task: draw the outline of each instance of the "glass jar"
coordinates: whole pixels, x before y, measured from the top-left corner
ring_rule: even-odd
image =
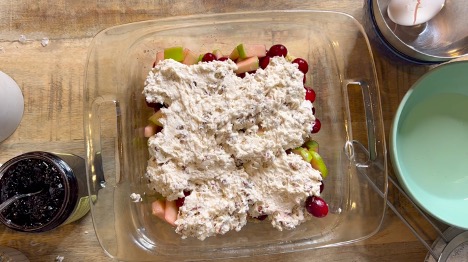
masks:
[[[13,158],[0,167],[0,203],[16,195],[34,192],[41,190],[41,192],[32,196],[18,199],[0,213],[0,220],[3,224],[12,229],[25,232],[43,232],[77,220],[85,215],[90,210],[89,198],[87,192],[85,168],[85,162],[83,158],[72,154],[54,153],[37,151],[23,154]]]

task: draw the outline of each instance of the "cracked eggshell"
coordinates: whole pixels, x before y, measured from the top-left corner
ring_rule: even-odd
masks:
[[[446,0],[391,0],[388,6],[387,12],[390,19],[395,23],[404,26],[412,26],[421,24],[427,22],[438,14],[444,6]]]

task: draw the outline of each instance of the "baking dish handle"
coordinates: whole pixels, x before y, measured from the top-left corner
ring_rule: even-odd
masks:
[[[361,170],[366,173],[376,186],[378,186],[380,192],[383,192],[385,197],[387,192],[387,165],[385,139],[382,112],[380,105],[380,95],[377,87],[370,86],[369,82],[350,80],[345,84],[344,96],[348,114],[347,118],[349,123],[348,133],[349,139],[345,146],[345,151],[347,155],[348,159],[355,161],[356,165],[366,166],[366,170]],[[366,138],[359,136],[360,139],[366,142],[367,146],[365,146],[354,137],[351,123],[358,124],[358,130],[362,125],[366,128],[359,135],[364,134]],[[366,153],[362,154],[359,150],[355,150],[356,143],[362,146]],[[364,122],[361,126],[357,120]],[[361,104],[361,109],[356,106]],[[356,108],[356,110],[351,110],[351,108]]]
[[[97,191],[108,186],[112,187],[117,185],[120,180],[119,163],[121,148],[120,134],[121,130],[121,113],[119,101],[112,98],[100,97],[93,101],[91,108],[91,112],[88,116],[89,118],[86,132],[88,137],[86,140],[87,145],[88,163],[88,169],[89,177],[88,179],[90,194],[97,195]],[[115,163],[112,168],[105,168],[103,159],[106,159],[110,157],[114,160],[109,163]],[[103,128],[104,124],[111,126]],[[113,133],[107,136],[106,132]],[[108,152],[110,147],[113,152]],[[115,168],[115,170],[109,170]]]
[[[89,196],[92,196],[91,211],[95,233],[100,244],[108,254],[112,254],[117,245],[118,233],[117,231],[119,218],[115,215],[118,209],[118,204],[121,200],[116,196],[118,191],[116,189],[120,179],[120,161],[122,144],[120,135],[121,129],[121,109],[119,101],[110,96],[100,96],[91,101],[87,101],[87,111],[84,119],[87,162],[87,175]]]
[[[365,81],[350,81],[346,83],[345,96],[348,110],[350,107],[350,101],[362,100],[363,104],[362,106],[364,112],[368,149],[366,150],[368,153],[368,160],[374,161],[385,156],[385,146],[383,142],[383,122],[376,119],[382,119],[381,112],[381,108],[376,107],[381,103],[376,103],[379,99],[379,94],[375,90],[370,88],[369,84]],[[350,90],[353,87],[359,87],[361,97],[355,97]],[[353,121],[353,115],[347,116]],[[378,113],[380,117],[376,116]]]

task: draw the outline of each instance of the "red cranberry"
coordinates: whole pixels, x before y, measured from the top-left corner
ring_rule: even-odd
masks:
[[[185,199],[185,197],[181,197],[183,198],[179,198],[175,200],[176,204],[176,205],[179,209],[182,205],[183,206]]]
[[[276,56],[281,56],[286,57],[287,53],[288,53],[287,49],[284,45],[278,44],[271,46],[270,48],[268,52],[267,51],[267,56],[273,57]]]
[[[324,217],[328,214],[328,206],[326,202],[321,198],[316,196],[309,196],[306,200],[305,206],[307,211],[312,215],[319,218]]]
[[[186,196],[190,195],[191,192],[189,191],[184,190],[184,193],[185,197],[182,197],[175,200],[176,204],[177,207],[179,208],[184,205],[185,199]]]
[[[226,61],[230,58],[226,57],[221,57],[217,60],[220,61]]]
[[[265,214],[263,215],[261,215],[257,217],[255,217],[256,219],[262,221],[264,220],[269,216]]]
[[[324,184],[322,179],[320,186],[320,193],[322,193],[324,189]]]
[[[304,73],[303,80],[304,85],[306,82],[306,75]]]
[[[149,102],[145,101],[147,106],[148,107],[152,108],[156,111],[157,111],[162,108],[164,107],[164,105],[160,103],[154,102]]]
[[[301,72],[305,74],[307,73],[309,68],[308,64],[304,59],[300,58],[297,58],[293,60],[292,63],[298,64],[298,68]]]
[[[320,131],[321,127],[321,123],[319,119],[317,117],[314,122],[313,127],[311,132],[314,133],[316,133]]]
[[[260,58],[259,64],[260,68],[265,69],[268,65],[270,61],[270,57],[269,56],[265,56],[265,57]]]
[[[311,102],[314,102],[316,98],[316,94],[314,90],[313,89],[309,87],[305,87],[306,91],[305,99]]]
[[[237,74],[238,77],[243,78],[247,75],[246,74],[245,72],[243,73]]]
[[[211,53],[206,53],[202,58],[202,62],[209,62],[217,60],[215,55]]]

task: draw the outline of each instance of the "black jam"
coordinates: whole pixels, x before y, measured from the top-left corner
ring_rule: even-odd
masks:
[[[65,199],[65,193],[64,182],[61,173],[58,171],[56,166],[41,159],[23,159],[12,165],[2,177],[2,185],[0,197],[0,202],[3,202],[9,198],[19,194],[29,193],[38,191],[42,189],[41,193],[33,196],[23,198],[16,201],[6,208],[1,214],[8,223],[14,224],[26,230],[41,227],[50,222],[59,212]]]
[[[0,222],[12,229],[25,232],[44,232],[79,219],[89,211],[89,199],[86,188],[85,165],[84,159],[73,154],[52,153],[37,151],[22,154],[8,161],[0,167],[0,204],[16,195],[41,191],[37,194],[16,200],[0,213]]]

